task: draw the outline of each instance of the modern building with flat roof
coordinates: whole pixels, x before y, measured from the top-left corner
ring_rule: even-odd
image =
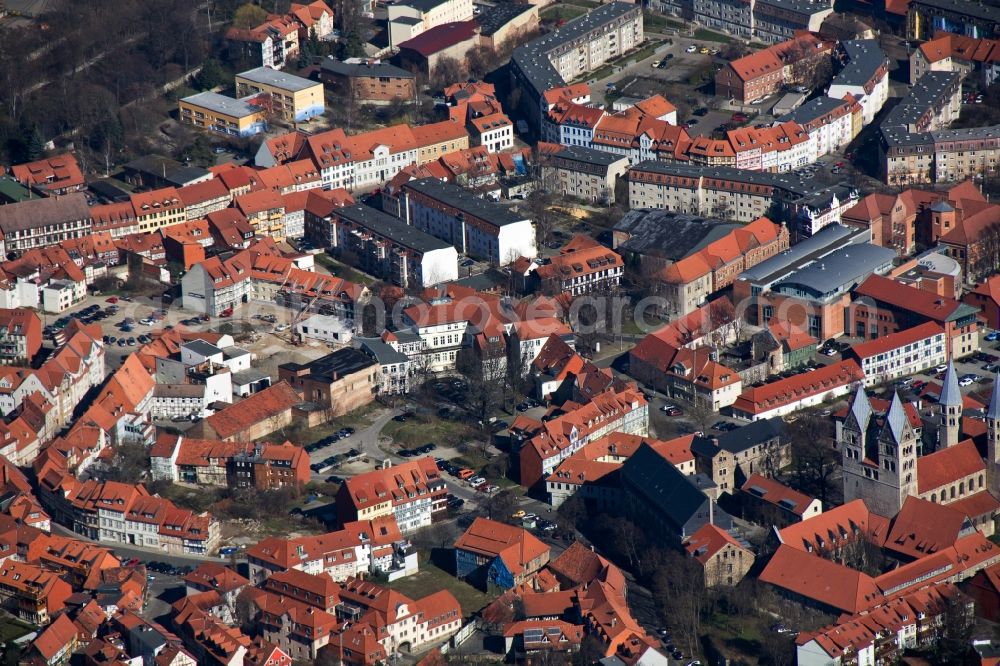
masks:
[[[642,7],[634,4],[610,1],[574,19],[557,29],[515,49],[509,67],[512,78],[512,88],[521,90],[521,105],[534,129],[538,130],[543,120],[542,116],[546,111],[543,95],[549,89],[560,87],[639,46],[644,40]]]
[[[235,78],[237,96],[241,98],[265,94],[269,96],[270,111],[288,122],[302,122],[323,114],[325,109],[323,84],[283,72],[265,67],[260,67],[237,74]]]
[[[361,204],[335,209],[331,215],[329,243],[339,254],[352,253],[357,254],[363,270],[389,280],[404,288],[415,286],[424,287],[458,279],[458,252],[451,244],[372,207]]]
[[[535,230],[532,220],[518,213],[516,209],[478,197],[472,192],[454,184],[442,182],[434,177],[405,182],[402,189],[403,204],[400,209],[406,223],[445,241],[454,246],[460,253],[481,258],[502,266],[510,263],[520,257],[534,258],[537,254]]]
[[[205,91],[179,100],[179,113],[181,122],[200,128],[220,133],[241,136],[251,136],[265,131],[267,126],[265,109],[250,102],[253,98],[236,99],[210,91]]]

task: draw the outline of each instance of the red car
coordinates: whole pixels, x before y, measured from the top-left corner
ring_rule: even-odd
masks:
[[[119,301],[118,297],[112,296],[106,299],[107,304],[108,303],[115,304]]]
[[[749,118],[746,114],[739,112],[732,114],[731,119],[732,122],[741,123],[748,122]]]
[[[227,308],[219,314],[223,317],[231,317],[233,313],[233,308],[229,307],[231,308]]]

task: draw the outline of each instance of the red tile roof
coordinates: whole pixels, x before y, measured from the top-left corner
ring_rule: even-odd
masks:
[[[744,390],[734,403],[733,409],[749,414],[759,414],[803,399],[815,395],[827,392],[864,379],[863,371],[853,359],[828,365],[822,368],[769,383],[763,386]]]
[[[956,445],[917,458],[917,469],[918,493],[922,495],[951,484],[962,478],[979,473],[985,474],[985,464],[979,454],[972,440],[968,439]]]
[[[933,321],[929,321],[919,325],[880,337],[875,340],[854,345],[851,352],[860,359],[870,358],[935,336],[944,334],[944,330],[941,325]]]
[[[786,545],[780,545],[760,576],[760,580],[842,612],[855,613],[880,602],[883,596],[874,579],[865,574]]]
[[[765,502],[772,504],[797,515],[802,516],[807,508],[816,500],[773,479],[762,476],[758,474],[752,474],[739,490],[751,495]]]
[[[400,50],[411,50],[426,58],[454,45],[471,39],[478,33],[479,25],[476,20],[447,23],[435,27],[399,44]]]
[[[854,290],[857,297],[868,297],[920,315],[937,322],[942,323],[948,320],[963,303],[926,290],[916,288],[876,274],[872,274]]]
[[[966,515],[951,506],[932,502],[913,496],[908,496],[901,509],[892,522],[890,530],[885,540],[885,547],[916,559],[954,545],[966,526]],[[974,529],[968,524],[968,531]]]
[[[346,480],[340,492],[353,503],[354,508],[358,510],[389,501],[394,505],[406,504],[421,498],[426,499],[431,485],[445,484],[432,457],[425,457],[384,468],[356,475]]]
[[[500,557],[514,576],[525,572],[529,564],[549,552],[549,547],[523,528],[518,527],[480,517],[477,517],[473,523],[454,544],[454,548],[492,557]]]
[[[845,541],[863,539],[876,543],[882,543],[889,528],[889,520],[870,511],[863,501],[859,499],[834,508],[804,521],[793,524],[779,531],[778,535],[781,543],[789,547],[812,553],[828,551]]]
[[[707,564],[710,560],[726,546],[731,545],[747,552],[749,550],[726,531],[713,524],[709,523],[698,530],[685,541],[684,547],[688,554],[703,565]]]
[[[302,402],[302,399],[287,382],[280,382],[262,391],[254,394],[206,418],[205,421],[219,438],[226,439],[236,436],[256,424],[271,418]]]
[[[79,189],[85,184],[85,179],[75,157],[70,152],[32,162],[13,166],[11,170],[14,179],[28,187],[38,187],[44,190]]]

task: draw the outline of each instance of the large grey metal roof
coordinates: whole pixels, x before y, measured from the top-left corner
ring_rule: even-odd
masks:
[[[845,104],[844,100],[831,98],[826,96],[819,96],[777,119],[777,122],[786,122],[791,121],[804,125],[832,112],[841,107]]]
[[[251,104],[243,99],[236,99],[210,91],[206,91],[183,98],[181,101],[189,104],[196,105],[214,112],[237,118],[241,118],[261,113],[261,107]]]
[[[827,189],[828,185],[819,183],[812,179],[803,178],[801,173],[794,172],[776,173],[721,166],[696,165],[658,160],[647,160],[636,164],[631,168],[636,171],[643,171],[687,178],[708,178],[771,187],[786,195],[801,197],[817,193]]]
[[[304,78],[266,67],[260,67],[237,74],[237,78],[242,78],[255,83],[265,84],[289,91],[300,91],[309,88],[323,85],[321,84]]]
[[[1000,25],[1000,7],[987,4],[983,2],[975,2],[968,0],[916,0],[915,4],[935,8],[984,20],[991,21]]]
[[[405,363],[409,360],[406,355],[398,351],[378,337],[369,338],[363,337],[354,337],[354,341],[362,351],[368,353],[375,358],[378,363],[382,365],[398,363]]]
[[[598,28],[602,27],[637,9],[636,5],[622,2],[610,2],[594,9],[568,22],[556,30],[515,49],[511,60],[523,74],[538,96],[548,89],[565,85],[564,81],[548,58],[550,52],[564,45],[579,39]]]
[[[841,43],[841,47],[846,55],[848,61],[839,72],[832,78],[831,85],[862,86],[869,82],[879,68],[888,62],[888,58],[879,45],[878,40],[872,39],[868,40],[848,40]]]
[[[383,77],[412,79],[415,75],[408,71],[386,62],[372,63],[365,62],[361,63],[348,63],[328,57],[321,62],[321,70],[349,77]]]
[[[626,158],[624,156],[601,150],[579,146],[565,146],[557,153],[553,156],[566,160],[603,167],[606,173],[607,167]]]
[[[831,224],[821,229],[811,237],[796,244],[787,250],[743,272],[739,278],[761,284],[769,284],[786,274],[791,273],[799,267],[826,255],[848,244],[861,242],[862,234],[856,229],[839,224]]]
[[[717,437],[720,448],[735,454],[742,452],[783,435],[785,431],[785,422],[779,417],[774,417],[767,419],[762,419],[727,432],[722,433]]]
[[[790,12],[810,16],[813,14],[825,11],[833,7],[833,2],[819,2],[816,0],[759,0],[755,5],[755,13],[759,12],[765,5],[769,5],[780,10],[779,14],[786,12]]]
[[[470,191],[462,187],[433,178],[425,178],[409,181],[404,185],[404,189],[411,189],[454,208],[468,215],[476,217],[499,227],[523,221],[528,217],[514,213],[512,208],[480,198]]]
[[[774,285],[772,289],[779,292],[794,289],[806,291],[819,298],[842,291],[853,286],[880,268],[891,264],[896,255],[894,250],[867,243],[841,248],[806,266]]]
[[[657,256],[673,261],[677,261],[697,251],[713,241],[723,237],[741,225],[725,222],[720,220],[659,209],[636,209],[628,211],[615,226],[614,231],[627,233],[631,236],[617,248],[637,253]]]
[[[380,235],[401,246],[423,253],[451,247],[450,244],[370,206],[361,204],[334,209],[334,214]]]
[[[909,128],[911,124],[917,123],[929,109],[940,108],[944,106],[957,86],[960,86],[961,74],[957,72],[931,71],[923,75],[910,89],[908,94],[888,113],[882,123],[882,127],[901,126]]]
[[[642,444],[636,452],[622,465],[621,474],[623,479],[640,493],[652,509],[663,515],[673,526],[676,534],[682,536],[686,526],[692,533],[708,522],[708,504],[711,500],[672,464],[646,444]],[[732,518],[719,508],[714,508],[715,525],[728,530],[732,525]]]
[[[489,36],[494,34],[520,15],[533,10],[532,4],[527,3],[502,3],[489,7],[484,7],[482,11],[476,18],[481,28],[480,34]]]

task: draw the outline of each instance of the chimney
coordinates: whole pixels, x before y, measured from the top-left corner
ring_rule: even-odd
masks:
[[[714,525],[714,501],[709,498],[709,524]]]
[[[717,347],[712,347],[709,352],[709,359],[713,362],[719,362],[719,353]]]

